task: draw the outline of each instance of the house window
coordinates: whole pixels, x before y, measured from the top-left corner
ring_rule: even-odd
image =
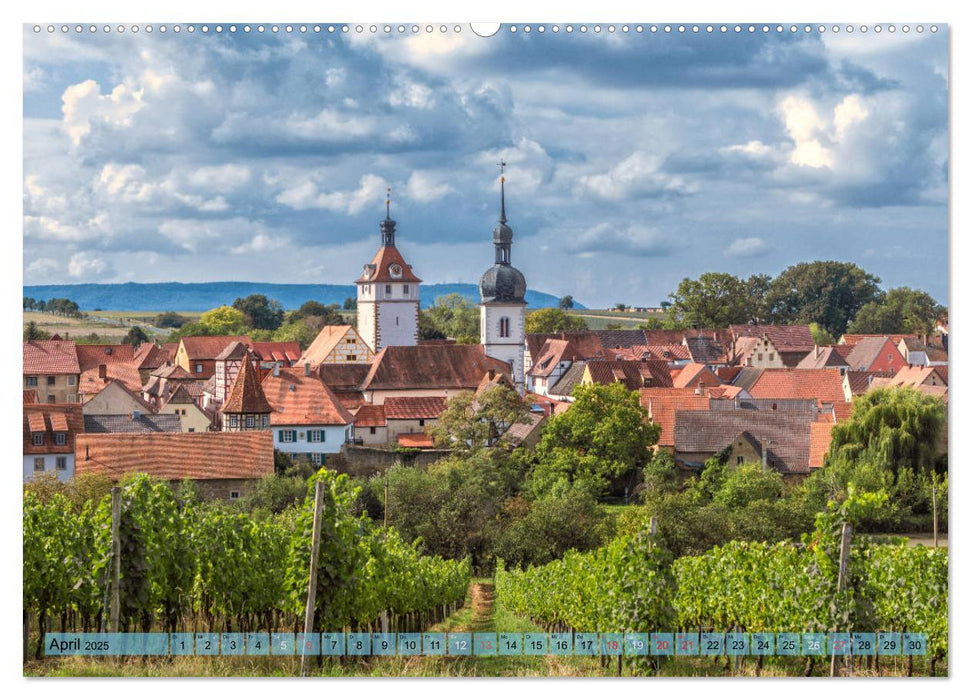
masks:
[[[375,435],[376,433],[376,427],[372,426],[371,428],[370,426],[370,433],[371,435]]]
[[[250,428],[255,427],[255,417],[252,415],[247,415],[246,418],[246,427]]]
[[[422,426],[422,428],[425,424],[425,419],[419,419],[419,426]]]
[[[348,362],[352,362],[356,361],[357,357],[355,357],[357,356],[352,354],[347,356],[347,360]]]
[[[757,358],[760,361],[764,360],[763,359],[763,353],[758,353]]]
[[[235,500],[239,499],[240,495],[240,491],[231,491],[229,496],[230,500]]]
[[[200,364],[196,364],[195,367],[195,373],[202,373],[204,367]]]
[[[499,326],[500,332],[500,337],[504,338],[508,338],[510,335],[510,321],[508,317],[501,317]]]
[[[34,457],[34,472],[43,472],[45,468],[45,457]]]
[[[54,376],[47,376],[47,386],[51,386],[55,385],[56,381],[56,377]]]
[[[75,386],[76,382],[76,377],[72,375],[67,377],[67,382],[68,386]]]
[[[736,459],[736,464],[738,465],[742,465],[744,461],[744,457],[742,456],[737,456]]]
[[[263,416],[262,417],[262,427],[267,428],[265,427],[269,427],[269,423],[270,419],[269,415],[265,415]]]
[[[61,432],[55,433],[55,445],[66,445],[66,434]]]
[[[230,421],[229,423],[230,427],[238,427],[238,419],[236,415],[231,415],[230,417]]]
[[[278,437],[280,442],[296,442],[296,431],[292,430],[280,430],[278,433]]]
[[[32,444],[36,446],[42,446],[44,443],[44,433],[34,433],[32,437]]]
[[[891,362],[893,358],[892,355],[892,353],[888,353],[887,358],[888,362]]]
[[[47,402],[50,403],[55,403],[55,399],[56,399],[55,395],[51,394],[47,394]]]
[[[321,466],[325,464],[325,455],[320,453],[311,453],[311,461],[314,466]]]
[[[38,376],[27,376],[25,379],[25,385],[28,387],[37,387],[38,383]]]
[[[191,428],[188,428],[187,432],[191,433],[195,432],[195,428],[193,427],[189,427]]]
[[[309,430],[308,433],[308,442],[323,442],[323,430]]]
[[[773,353],[769,353],[768,357],[769,361],[774,361],[775,357],[775,354]]]
[[[405,284],[407,285],[403,285],[403,295],[408,296],[409,294],[409,285]]]
[[[392,293],[392,285],[388,284],[386,285],[385,286],[385,295],[389,297]]]
[[[67,458],[63,456],[56,457],[56,466],[57,470],[64,471],[67,469]]]

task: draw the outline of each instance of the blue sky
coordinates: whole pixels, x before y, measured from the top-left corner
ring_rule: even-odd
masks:
[[[795,33],[659,34],[502,32],[486,40],[469,32],[395,35],[154,33],[36,34],[24,34],[24,284],[92,282],[233,280],[350,283],[377,247],[385,188],[391,186],[400,249],[425,282],[475,281],[492,262],[491,231],[497,215],[497,161],[506,159],[508,220],[515,233],[513,260],[535,290],[573,295],[588,306],[660,303],[682,277],[713,271],[776,274],[794,262],[819,259],[852,260],[882,278],[884,286],[919,286],[947,303],[947,33]]]

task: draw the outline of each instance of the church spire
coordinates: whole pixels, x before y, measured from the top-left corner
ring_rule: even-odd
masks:
[[[504,170],[506,165],[505,160],[501,159],[499,164],[500,168],[501,201],[499,222],[504,224],[506,221],[504,201],[504,181],[505,183]]]
[[[386,216],[385,220],[381,222],[380,227],[382,238],[382,246],[395,247],[395,232],[396,222],[390,216],[390,199],[391,189],[389,185],[387,189],[386,200]]]
[[[500,168],[500,184],[501,188],[500,211],[498,223],[493,232],[493,238],[495,249],[495,263],[501,265],[511,265],[511,249],[513,232],[506,222],[504,191],[504,185],[505,179],[504,175],[505,161],[501,159],[498,164]]]

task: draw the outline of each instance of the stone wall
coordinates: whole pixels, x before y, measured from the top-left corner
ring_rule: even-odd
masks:
[[[450,454],[449,450],[422,450],[413,455],[405,454],[385,449],[355,445],[345,445],[339,454],[331,454],[327,456],[327,467],[354,476],[370,476],[378,473],[382,473],[399,462],[409,466],[426,467]]]

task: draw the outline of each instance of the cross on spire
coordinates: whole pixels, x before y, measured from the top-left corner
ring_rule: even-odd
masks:
[[[390,186],[387,187],[386,202],[386,218],[390,220],[390,200],[391,190]]]

